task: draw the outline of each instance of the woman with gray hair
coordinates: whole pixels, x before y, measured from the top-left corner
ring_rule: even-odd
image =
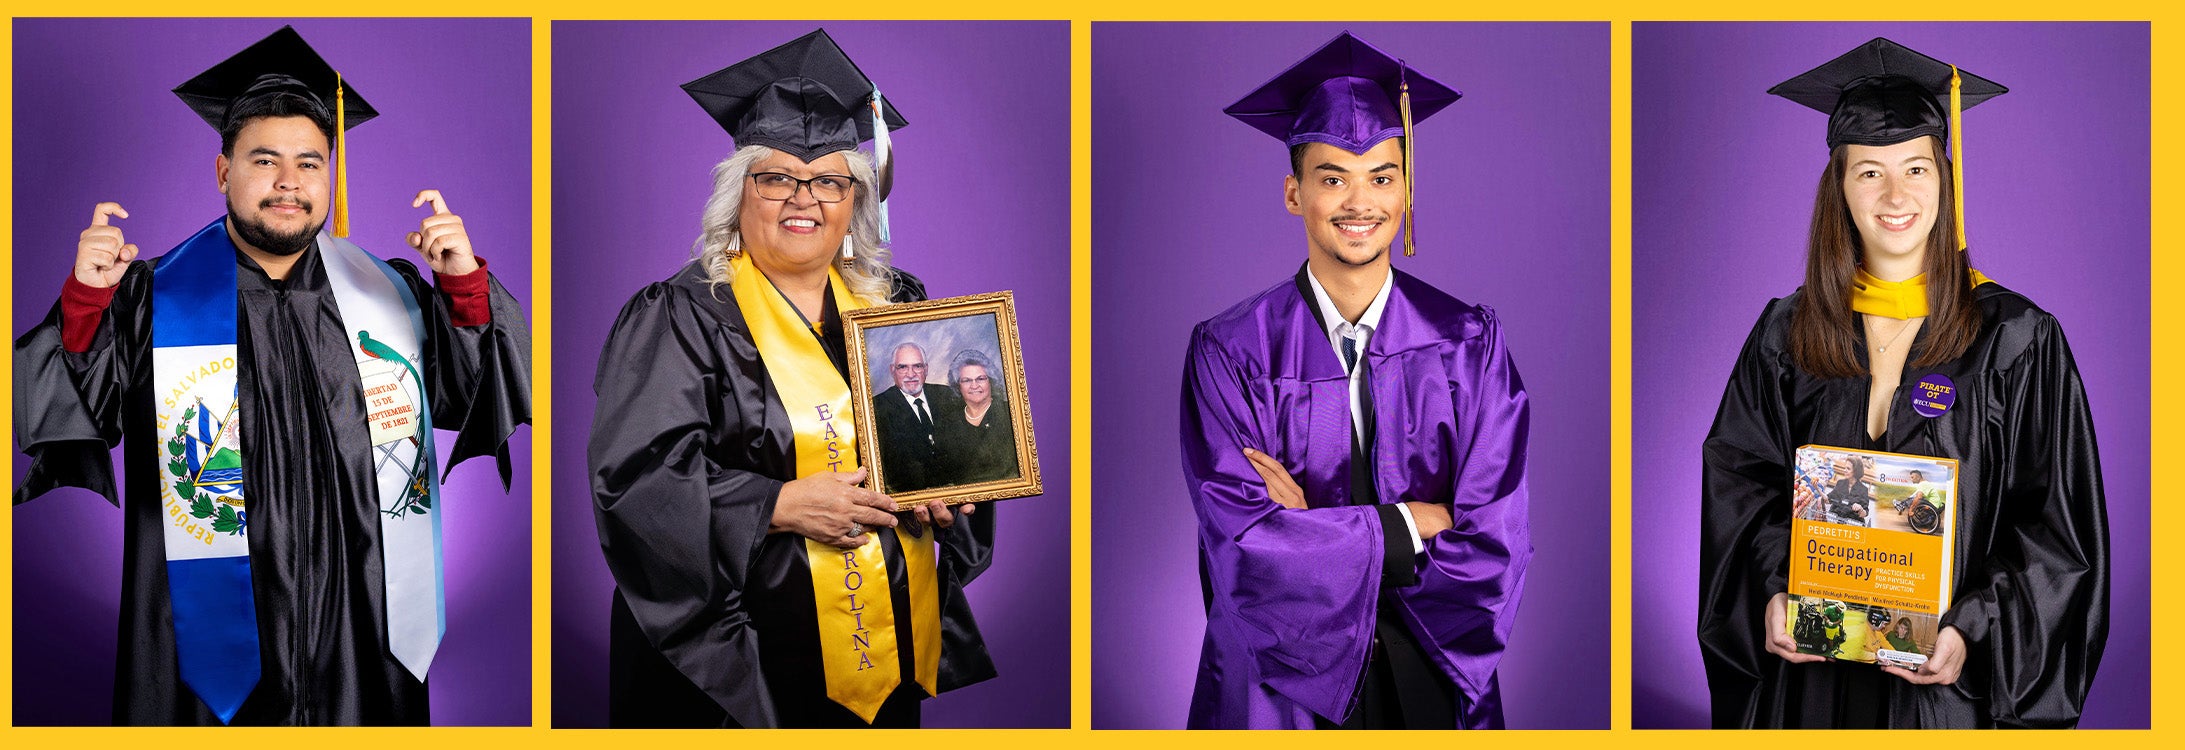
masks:
[[[992,516],[933,502],[901,513],[889,497],[862,487],[841,313],[873,305],[924,299],[918,279],[892,267],[886,245],[887,131],[906,123],[824,32],[815,32],[684,86],[733,135],[739,148],[716,168],[694,261],[629,301],[609,338],[596,376],[597,410],[589,446],[589,473],[602,547],[617,588],[610,617],[609,722],[614,726],[916,727],[921,699],[995,675],[961,589],[990,562]],[[875,156],[856,150],[872,139]]]
[[[1014,478],[1020,473],[1010,404],[998,394],[1008,392],[1001,378],[1002,371],[986,353],[975,349],[963,349],[952,356],[949,372],[951,384],[964,403],[963,413],[938,420],[935,429],[936,438],[954,471],[950,484],[965,484]]]

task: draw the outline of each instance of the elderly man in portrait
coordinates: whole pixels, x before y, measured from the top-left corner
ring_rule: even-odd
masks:
[[[947,385],[927,382],[929,367],[925,349],[916,343],[906,342],[894,348],[888,369],[895,384],[874,397],[873,411],[880,447],[880,454],[887,492],[905,492],[950,484],[943,447],[934,437],[937,417],[962,414],[962,399]]]

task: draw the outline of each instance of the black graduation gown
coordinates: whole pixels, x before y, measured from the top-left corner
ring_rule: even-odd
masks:
[[[252,261],[238,252],[238,365],[248,493],[247,534],[260,645],[261,678],[232,721],[235,725],[428,724],[428,691],[388,652],[378,505],[358,369],[317,247],[305,249],[285,281],[272,280]],[[124,570],[113,721],[128,725],[216,725],[220,722],[179,677],[165,557],[156,441],[151,362],[151,261],[138,261],[127,270],[86,353],[68,353],[63,347],[59,306],[15,343],[16,439],[34,460],[16,493],[18,504],[62,485],[91,489],[122,506],[125,516]],[[421,305],[427,338],[423,346],[435,425],[457,431],[449,468],[470,457],[495,455],[505,484],[510,474],[505,439],[530,415],[528,331],[516,301],[497,281],[490,284],[491,324],[459,328],[451,324],[446,300],[405,260],[390,261]],[[109,451],[124,442],[126,504],[117,501]]]
[[[602,354],[595,382],[597,405],[589,446],[590,479],[603,552],[617,586],[610,617],[609,724],[618,726],[861,727],[866,722],[826,697],[817,636],[816,607],[803,538],[793,533],[767,533],[779,487],[795,477],[792,427],[727,285],[714,287],[695,263],[639,292],[622,310]],[[943,644],[937,689],[945,691],[991,678],[996,673],[961,589],[991,563],[993,509],[985,508],[941,533],[937,558]],[[896,613],[902,682],[875,718],[874,726],[915,726],[924,691],[915,680],[905,565],[894,533],[880,533]],[[919,280],[898,270],[890,300],[902,303],[926,298]],[[838,370],[843,369],[840,326],[830,298],[822,324]]]
[[[1935,368],[1906,366],[1883,439],[1868,440],[1865,429],[1868,378],[1816,379],[1793,366],[1787,344],[1795,295],[1771,302],[1743,347],[1704,449],[1699,633],[1717,727],[2068,727],[2076,724],[2102,653],[2107,631],[2110,544],[2092,419],[2069,347],[2056,320],[2019,295],[1991,282],[1975,289],[1983,327],[1963,356]],[[1787,585],[1793,452],[1809,443],[1952,458],[1960,461],[1954,602],[1941,621],[1963,633],[1968,655],[1955,685],[1915,686],[1864,663],[1789,664],[1762,648],[1764,604]],[[1948,376],[1956,385],[1956,403],[1939,418],[1924,418],[1908,407],[1908,387],[1932,372]]]

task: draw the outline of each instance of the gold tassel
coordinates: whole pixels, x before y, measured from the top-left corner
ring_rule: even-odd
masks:
[[[1408,89],[1408,81],[1403,81],[1400,85],[1399,107],[1402,121],[1404,141],[1403,152],[1403,162],[1405,193],[1404,220],[1405,240],[1404,257],[1412,257],[1415,251],[1414,242],[1416,233],[1413,203],[1413,193],[1414,170],[1412,118]]]
[[[336,178],[331,219],[333,224],[332,236],[344,238],[349,237],[350,229],[346,182],[346,169],[345,116],[344,93],[341,75],[337,72],[335,126],[334,130],[336,157]]]
[[[1964,212],[1965,200],[1963,174],[1961,110],[1961,80],[1957,68],[1952,64],[1952,77],[1950,81],[1950,92],[1951,114],[1950,131],[1953,185],[1955,231],[1957,248],[1962,253],[1967,247]]]

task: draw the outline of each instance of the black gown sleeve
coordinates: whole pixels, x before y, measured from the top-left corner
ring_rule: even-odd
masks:
[[[1787,589],[1791,469],[1790,420],[1785,388],[1788,364],[1781,348],[1771,345],[1771,321],[1779,321],[1789,302],[1777,299],[1765,311],[1741,350],[1703,449],[1701,580],[1699,593],[1698,634],[1712,698],[1712,711],[1716,727],[1751,726],[1767,657],[1764,645],[1765,608],[1771,597]]]
[[[531,422],[530,367],[531,355],[530,336],[522,308],[496,278],[489,277],[490,321],[481,325],[457,326],[453,323],[448,299],[422,278],[416,266],[403,258],[388,261],[404,279],[420,306],[427,335],[427,371],[432,380],[432,412],[435,428],[457,432],[443,478],[469,458],[493,455],[505,490],[512,480],[512,466],[505,444],[517,426]]]
[[[122,439],[125,395],[147,384],[150,376],[150,261],[132,261],[99,323],[92,345],[83,353],[67,352],[62,343],[61,304],[57,301],[46,318],[15,341],[13,399],[16,443],[33,461],[15,492],[15,504],[24,503],[58,487],[73,486],[99,493],[118,507],[119,501],[110,452]]]
[[[1952,607],[1941,622],[1962,632],[1968,648],[1965,671],[1954,687],[1974,698],[1985,692],[1991,717],[1999,726],[2068,727],[2076,725],[2106,643],[2109,595],[2109,535],[2095,434],[2082,383],[2064,336],[2054,319],[2042,314],[2028,348],[2007,371],[2001,388],[2009,447],[1998,523],[1982,566],[1964,573]]]
[[[652,646],[742,726],[774,726],[777,714],[761,674],[760,642],[747,610],[745,593],[783,481],[744,467],[717,463],[715,437],[734,433],[732,422],[764,421],[764,386],[724,360],[714,341],[719,327],[678,290],[664,282],[643,290],[623,309],[607,339],[595,378],[596,410],[587,453],[595,517],[607,565],[636,623]],[[725,413],[720,404],[732,404],[740,413]]]
[[[1374,506],[1379,518],[1383,544],[1383,564],[1379,587],[1391,590],[1416,586],[1420,579],[1417,568],[1418,552],[1414,551],[1414,535],[1408,530],[1413,527],[1407,523],[1395,504],[1379,504]]]
[[[990,679],[998,674],[977,627],[964,587],[987,569],[993,558],[996,503],[982,503],[971,516],[957,515],[955,525],[939,531],[937,566],[941,582],[942,653],[937,689],[944,692]]]

